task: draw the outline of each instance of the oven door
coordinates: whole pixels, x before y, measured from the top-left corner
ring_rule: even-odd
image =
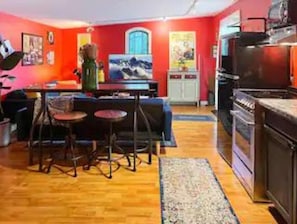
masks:
[[[231,75],[219,73],[218,76],[218,117],[223,126],[225,131],[231,136],[232,134],[232,117],[230,113],[230,109],[231,111],[233,107],[232,94],[233,96],[233,89],[236,87],[237,83],[237,79],[235,78]]]
[[[230,111],[233,117],[232,138],[232,149],[233,151],[245,165],[252,173],[254,166],[254,155],[255,139],[254,134],[255,136],[255,124],[253,116],[245,111],[243,108],[234,104],[234,110]]]

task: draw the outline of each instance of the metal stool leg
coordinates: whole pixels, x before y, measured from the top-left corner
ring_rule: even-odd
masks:
[[[74,145],[75,139],[73,136],[72,131],[72,126],[73,125],[69,124],[69,135],[68,139],[69,137],[70,148],[72,159],[74,170],[74,177],[78,176],[77,175],[77,159],[75,155],[74,149]]]
[[[110,122],[109,129],[108,144],[109,144],[108,146],[109,150],[108,154],[109,168],[109,178],[112,178],[112,134],[113,136],[112,127],[112,122]]]
[[[68,134],[66,137],[65,135],[65,139],[64,152],[64,160],[68,159],[67,158],[68,148],[69,150],[70,144],[70,140]]]
[[[49,173],[51,168],[54,163],[54,153],[51,148],[50,157],[51,155],[51,160],[48,167],[47,172],[48,173]]]

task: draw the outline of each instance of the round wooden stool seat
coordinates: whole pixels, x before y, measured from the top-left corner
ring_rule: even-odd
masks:
[[[73,112],[59,113],[53,115],[55,116],[53,116],[55,120],[62,122],[69,122],[73,123],[82,121],[87,115],[85,112],[75,111],[71,111]]]
[[[99,110],[94,113],[94,116],[99,119],[109,122],[117,122],[121,121],[127,116],[127,112],[119,110]]]

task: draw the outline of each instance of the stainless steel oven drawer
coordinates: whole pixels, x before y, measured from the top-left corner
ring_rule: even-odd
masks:
[[[253,175],[251,172],[244,164],[239,158],[236,153],[233,152],[232,155],[232,168],[234,172],[247,191],[250,195],[253,195],[253,183],[254,183],[253,179]]]

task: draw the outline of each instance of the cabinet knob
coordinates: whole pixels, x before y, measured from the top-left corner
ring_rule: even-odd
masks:
[[[186,76],[185,74],[185,79],[196,79],[197,76],[195,75],[187,74]]]
[[[289,142],[288,145],[293,152],[295,152],[297,149],[297,145],[291,142]]]
[[[177,75],[170,75],[170,79],[181,79],[182,77],[182,75],[175,74]]]

